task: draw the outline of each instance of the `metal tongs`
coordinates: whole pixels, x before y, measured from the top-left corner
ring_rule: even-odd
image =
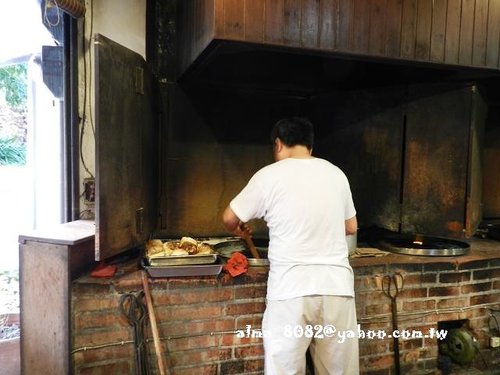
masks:
[[[392,328],[393,332],[398,331],[397,302],[397,297],[402,290],[403,289],[404,281],[403,275],[399,273],[396,273],[392,275],[385,275],[382,280],[382,289],[385,295],[390,298],[391,302]],[[397,335],[393,334],[393,338],[395,369],[395,374],[398,375],[401,373],[400,367],[399,346],[399,340]]]
[[[146,314],[146,307],[143,301],[144,293],[141,292],[137,294],[131,293],[126,293],[121,296],[119,302],[119,307],[121,312],[131,327],[133,327],[134,333],[135,374],[140,375],[145,375],[149,374],[148,367],[148,362],[147,343],[144,336],[144,330]]]

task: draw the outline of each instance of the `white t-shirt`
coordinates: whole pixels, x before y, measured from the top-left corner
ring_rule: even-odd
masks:
[[[354,296],[354,278],[352,269],[348,261],[348,251],[345,232],[345,221],[356,215],[349,184],[345,175],[340,169],[324,159],[315,158],[305,159],[287,158],[264,167],[253,176],[243,190],[231,201],[230,206],[241,221],[246,222],[255,218],[262,218],[267,222],[270,239],[268,253],[270,264],[267,293],[268,300],[280,300],[309,295],[331,295]]]

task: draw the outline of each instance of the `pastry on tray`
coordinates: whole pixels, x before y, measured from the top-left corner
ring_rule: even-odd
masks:
[[[187,256],[208,255],[215,254],[214,250],[210,245],[196,240],[190,237],[183,237],[178,241],[163,241],[159,239],[154,239],[147,241],[145,246],[146,254],[145,254],[147,258],[152,259],[180,256]]]

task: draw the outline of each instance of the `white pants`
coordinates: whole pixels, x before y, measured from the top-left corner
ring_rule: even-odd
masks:
[[[262,323],[263,339],[265,354],[265,375],[305,375],[306,363],[306,352],[309,347],[316,375],[359,375],[359,359],[356,312],[354,298],[339,296],[323,296],[317,295],[294,298],[289,300],[273,301],[268,300]]]

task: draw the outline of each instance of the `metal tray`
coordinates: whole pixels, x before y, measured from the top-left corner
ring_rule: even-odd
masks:
[[[219,262],[216,264],[194,265],[168,266],[149,266],[145,265],[143,266],[151,277],[155,278],[168,277],[178,277],[201,276],[213,276],[217,275],[221,272],[223,265]]]
[[[231,257],[234,252],[240,252],[247,257],[248,265],[251,266],[269,266],[268,253],[268,247],[255,246],[261,258],[259,259],[253,258],[249,250],[241,239],[237,239],[232,241],[228,241],[217,244],[214,246],[220,257],[227,261]],[[260,242],[256,242],[256,245],[261,243]]]
[[[208,254],[204,255],[190,255],[170,256],[166,257],[149,259],[150,258],[146,257],[147,264],[150,266],[172,266],[193,265],[208,264],[212,264],[216,262],[218,257],[217,254]]]

